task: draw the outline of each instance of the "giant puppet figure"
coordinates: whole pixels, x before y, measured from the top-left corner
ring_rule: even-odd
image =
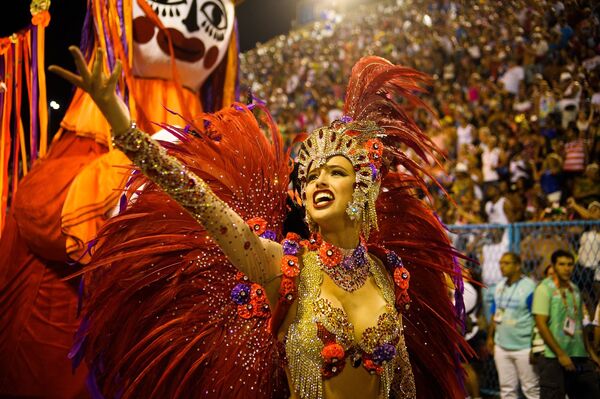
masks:
[[[77,325],[78,287],[73,281],[63,281],[64,277],[78,270],[77,265],[87,260],[86,246],[118,202],[119,188],[124,184],[130,163],[120,151],[112,148],[108,124],[87,94],[77,89],[47,155],[36,163],[30,172],[21,182],[0,241],[0,389],[0,396],[66,398],[87,396],[85,385],[86,370],[82,366],[73,374],[68,354]],[[215,111],[235,100],[238,52],[236,39],[233,0],[88,0],[88,9],[82,33],[82,47],[89,63],[96,57],[96,48],[101,48],[109,55],[103,68],[112,69],[118,59],[124,66],[118,90],[138,124],[147,131],[157,132],[160,128],[152,122],[182,123],[178,113],[188,118],[203,111]]]

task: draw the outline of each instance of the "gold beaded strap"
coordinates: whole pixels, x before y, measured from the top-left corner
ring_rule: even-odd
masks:
[[[414,377],[405,342],[401,315],[398,314],[397,322],[399,330],[396,348],[397,354],[392,362],[384,366],[381,383],[382,391],[386,398],[391,392],[393,398],[404,399],[412,399],[416,398],[416,389]],[[381,267],[378,262],[373,261],[371,269],[374,280],[380,289],[388,305],[392,306],[395,301],[395,296],[394,285],[390,280],[382,265]]]
[[[298,290],[298,306],[295,321],[290,325],[286,339],[286,354],[293,387],[301,399],[323,399],[323,383],[321,371],[322,360],[320,355],[323,345],[317,335],[317,324],[313,321],[314,302],[318,297],[323,278],[318,263],[316,251],[305,252],[302,258],[303,266],[300,270]]]
[[[406,346],[403,332],[401,331],[397,347],[398,355],[396,356],[393,373],[390,397],[400,399],[416,399],[416,387],[413,373]]]

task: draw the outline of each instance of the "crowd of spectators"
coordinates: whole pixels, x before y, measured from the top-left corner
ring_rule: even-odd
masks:
[[[593,1],[515,0],[448,1],[396,0],[370,3],[346,13],[324,13],[323,19],[276,38],[242,55],[243,86],[256,97],[265,100],[289,143],[300,133],[308,132],[341,116],[344,90],[352,65],[363,55],[379,55],[395,63],[413,67],[432,75],[433,82],[425,99],[434,111],[414,110],[413,115],[419,125],[439,147],[445,157],[442,165],[432,165],[431,172],[456,202],[456,207],[439,195],[436,207],[445,223],[452,224],[499,223],[522,221],[565,220],[569,218],[597,218],[594,207],[600,208],[600,175],[598,165],[600,150],[600,10]]]

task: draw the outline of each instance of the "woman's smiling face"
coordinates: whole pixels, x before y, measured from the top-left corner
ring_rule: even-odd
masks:
[[[306,200],[305,198],[306,209],[312,220],[320,226],[322,226],[329,221],[347,217],[346,210],[348,204],[352,199],[356,177],[354,169],[350,161],[343,156],[333,156],[325,164],[318,168],[311,168],[307,176],[307,181],[305,190]]]

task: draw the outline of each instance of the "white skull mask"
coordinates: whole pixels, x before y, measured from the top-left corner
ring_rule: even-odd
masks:
[[[182,85],[191,89],[197,91],[223,58],[227,52],[234,24],[234,5],[232,0],[144,0],[149,4],[170,34],[179,75]],[[137,0],[133,0],[133,73],[137,77],[172,79],[170,55],[167,36],[156,27],[139,6]]]

